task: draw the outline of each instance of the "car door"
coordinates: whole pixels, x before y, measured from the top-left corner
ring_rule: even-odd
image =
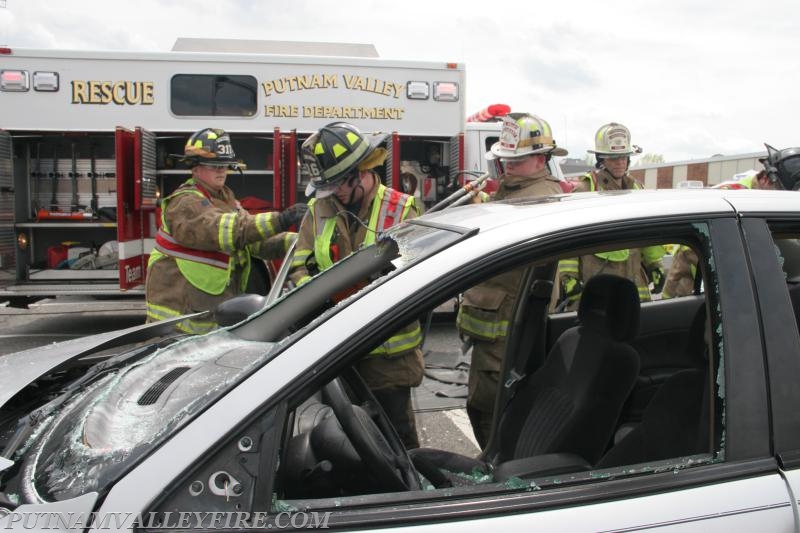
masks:
[[[231,505],[231,511],[277,513],[287,510],[326,514],[326,525],[335,528],[415,528],[421,531],[458,523],[459,530],[484,531],[488,528],[583,530],[662,529],[666,526],[686,529],[790,531],[795,525],[790,497],[770,445],[769,410],[764,359],[754,289],[737,219],[732,216],[684,217],[679,220],[644,219],[611,224],[587,237],[581,231],[561,231],[486,255],[476,255],[469,243],[453,245],[442,260],[424,261],[338,309],[334,315],[301,333],[281,354],[191,422],[114,486],[102,504],[101,513],[122,510],[145,513],[157,508],[184,511],[177,502],[190,501],[194,472],[229,449],[238,447],[249,428],[261,424],[265,435],[262,469],[268,477],[280,460],[280,425],[288,419],[282,410],[293,398],[334,376],[339,368],[360,357],[395,328],[489,275],[536,260],[569,256],[586,245],[649,244],[653,239],[690,240],[706,253],[703,265],[711,320],[709,350],[722,361],[714,364],[709,404],[722,406],[712,419],[721,423],[720,444],[712,453],[575,472],[571,474],[440,489],[303,500],[298,506],[274,496],[246,502],[227,501],[225,492],[218,497],[219,505]],[[272,478],[259,479],[259,487],[276,486]]]
[[[758,302],[762,318],[770,384],[770,402],[775,456],[788,485],[796,513],[800,489],[800,412],[797,408],[800,403],[800,389],[797,385],[797,377],[800,373],[800,337],[797,326],[800,315],[800,218],[781,214],[764,219],[755,216],[744,218],[743,228],[754,276],[758,286]]]

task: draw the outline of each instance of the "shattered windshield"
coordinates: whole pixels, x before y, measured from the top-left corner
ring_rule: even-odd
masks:
[[[20,465],[20,496],[23,502],[38,502],[69,499],[92,491],[103,491],[140,458],[224,393],[229,387],[270,356],[274,349],[274,344],[242,340],[223,330],[203,336],[191,337],[161,349],[142,359],[103,374],[57,407],[48,409],[48,405],[30,417],[34,432],[12,458]]]

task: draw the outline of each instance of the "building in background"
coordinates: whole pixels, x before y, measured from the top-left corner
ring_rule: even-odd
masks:
[[[717,155],[704,159],[698,159],[633,166],[630,171],[631,176],[642,183],[646,189],[654,189],[677,188],[682,186],[693,185],[711,186],[730,179],[735,175],[753,169],[758,170],[763,168],[758,159],[766,156],[766,152],[756,152],[729,156]],[[587,166],[582,170],[576,164],[582,160],[568,160],[561,164],[566,179],[576,178],[592,168]],[[569,167],[565,163],[569,161]]]
[[[719,155],[704,159],[652,164],[633,167],[630,173],[648,189],[678,188],[682,182],[702,182],[703,186],[711,186],[730,179],[735,175],[753,169],[757,170],[763,168],[758,159],[766,156],[766,151],[727,156]]]

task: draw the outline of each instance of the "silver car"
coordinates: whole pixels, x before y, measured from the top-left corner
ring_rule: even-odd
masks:
[[[137,529],[304,528],[493,531],[747,530],[794,531],[799,527],[797,494],[800,489],[800,338],[797,325],[800,318],[800,197],[790,192],[677,190],[561,195],[524,203],[494,203],[454,208],[424,216],[390,230],[366,247],[266,306],[254,296],[232,300],[214,313],[227,326],[204,336],[177,336],[166,322],[56,344],[0,358],[0,508],[4,508],[0,529]],[[426,360],[438,355],[427,346],[434,329],[445,339],[437,353],[459,358],[461,341],[452,311],[440,312],[471,287],[513,268],[524,273],[508,333],[491,437],[485,450],[466,451],[458,439],[471,437],[468,425],[457,438],[426,438],[424,447],[408,451],[352,364],[403,325],[420,317],[427,326]],[[602,272],[586,281],[577,311],[565,312],[559,300],[559,264],[563,259],[663,245],[665,269],[676,250],[690,250],[697,257],[688,270],[691,290],[677,298],[639,297],[631,280]],[[367,278],[371,283],[346,300],[331,305],[331,296]],[[463,412],[463,398],[439,411]],[[427,414],[419,409],[418,424],[428,435]]]

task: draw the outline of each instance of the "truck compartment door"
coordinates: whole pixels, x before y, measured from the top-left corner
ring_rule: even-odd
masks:
[[[273,179],[273,197],[272,204],[274,209],[281,210],[286,207],[284,195],[286,187],[291,183],[284,174],[284,170],[282,165],[281,148],[281,131],[278,127],[274,128],[272,157]]]
[[[0,131],[0,283],[4,286],[9,282],[13,282],[16,277],[16,269],[14,215],[14,200],[15,202],[12,157],[12,141],[11,136],[8,132]]]
[[[150,189],[149,177],[142,178],[142,173],[148,173],[149,162],[142,162],[143,154],[149,154],[147,132],[139,128],[135,131],[117,126],[115,137],[117,194],[117,234],[119,257],[119,281],[121,290],[126,290],[143,284],[145,280],[147,260],[149,256],[149,249],[145,251],[145,238],[150,237],[154,220],[154,210],[155,204],[151,196],[155,195],[155,189]],[[155,146],[152,148],[152,168],[155,169]],[[154,181],[155,172],[151,173]]]
[[[304,189],[298,191],[298,188],[301,186],[298,173],[297,156],[297,137],[296,130],[291,130],[290,132],[282,134],[280,140],[280,144],[276,143],[276,151],[280,146],[282,172],[286,177],[285,181],[286,185],[284,189],[285,197],[285,204],[280,207],[283,209],[295,204],[305,191]]]

